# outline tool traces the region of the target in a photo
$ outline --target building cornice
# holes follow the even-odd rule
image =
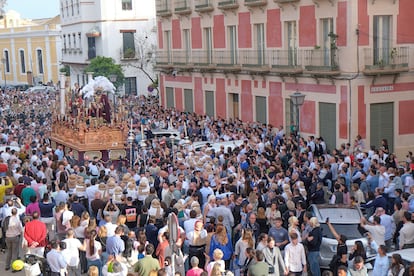
[[[61,27],[67,27],[76,25],[87,24],[106,23],[126,22],[141,22],[150,21],[150,19],[148,18],[143,18],[139,19],[127,19],[109,20],[92,20],[78,21],[71,23],[65,24],[61,24]]]
[[[16,33],[12,32],[4,33],[0,33],[0,39],[4,39],[23,38],[42,37],[60,36],[61,35],[61,31],[60,30],[58,31],[45,30],[43,31],[38,31],[22,32]]]

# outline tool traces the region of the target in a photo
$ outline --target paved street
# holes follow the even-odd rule
[[[5,271],[5,260],[6,256],[5,253],[0,253],[0,275],[3,276],[9,276],[13,275],[14,276],[18,276],[25,275],[24,271],[18,272],[14,272],[16,273],[11,272],[11,270],[7,271]]]

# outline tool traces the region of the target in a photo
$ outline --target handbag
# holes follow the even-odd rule
[[[270,274],[274,274],[275,272],[275,266],[274,268],[275,258],[274,249],[272,250],[273,256],[273,262],[271,266],[269,263],[268,269],[268,273]]]

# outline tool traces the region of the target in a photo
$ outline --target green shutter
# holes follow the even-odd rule
[[[381,103],[377,104],[370,104],[370,145],[374,145],[377,148],[379,148],[382,139],[387,139],[390,151],[391,152],[393,151],[394,135],[394,108],[393,103]]]
[[[267,104],[266,97],[261,96],[257,96],[255,97],[256,107],[256,121],[260,122],[261,123],[267,123]]]
[[[214,117],[215,115],[214,95],[214,92],[212,91],[205,91],[205,105],[206,115],[211,116],[209,117]]]
[[[193,105],[193,93],[192,89],[184,89],[184,101],[185,105],[184,107],[184,111],[189,112],[194,112]]]
[[[166,87],[166,106],[167,108],[171,108],[175,107],[174,104],[174,89],[171,87]]]
[[[336,119],[336,104],[332,103],[319,103],[319,131],[320,135],[324,140],[326,144],[328,149],[333,149],[337,147],[336,136],[337,138],[336,132],[337,128]]]

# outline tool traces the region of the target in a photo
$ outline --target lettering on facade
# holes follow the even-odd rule
[[[394,90],[394,86],[392,85],[388,85],[386,86],[379,86],[371,87],[371,93],[384,92],[392,91]]]

